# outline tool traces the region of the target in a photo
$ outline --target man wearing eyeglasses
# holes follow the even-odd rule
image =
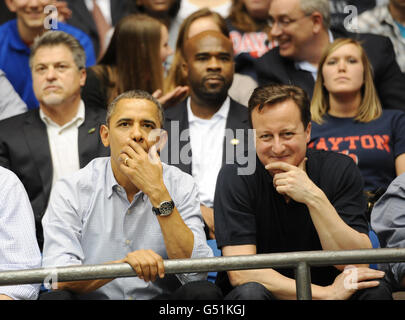
[[[278,83],[295,85],[304,89],[311,98],[312,96],[314,84],[317,74],[318,64],[323,51],[334,39],[345,37],[353,38],[361,42],[372,64],[374,72],[374,81],[381,101],[384,108],[405,110],[405,97],[403,93],[405,89],[405,77],[398,66],[392,44],[387,37],[369,34],[358,34],[350,33],[342,28],[330,28],[330,5],[328,0],[272,0],[269,11],[269,23],[271,27],[271,37],[278,42],[278,46],[268,52],[256,61],[256,68],[259,84]]]

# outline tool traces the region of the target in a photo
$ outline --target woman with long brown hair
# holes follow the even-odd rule
[[[392,180],[398,175],[405,172],[405,113],[398,110],[382,109],[381,104],[374,86],[371,65],[365,52],[360,43],[352,39],[341,38],[333,42],[325,51],[320,62],[311,105],[312,126],[311,139],[309,147],[340,152],[348,155],[356,162],[364,178],[366,191],[374,191],[380,188],[386,189]]]
[[[268,23],[271,0],[232,0],[232,5],[230,15],[226,20],[230,37],[233,43],[235,56],[235,71],[242,74],[250,76],[257,82],[257,77],[254,65],[254,61],[276,46],[276,42],[272,40]]]
[[[125,17],[117,24],[109,46],[104,56],[96,66],[91,67],[88,71],[88,76],[82,94],[83,99],[86,105],[105,108],[118,95],[128,90],[139,89],[152,93],[164,104],[168,102],[169,98],[175,98],[177,93],[184,93],[188,88],[178,88],[173,92],[168,95],[162,96],[163,89],[164,71],[163,64],[167,57],[173,53],[167,42],[168,40],[168,32],[166,26],[156,19],[144,14],[133,14]]]

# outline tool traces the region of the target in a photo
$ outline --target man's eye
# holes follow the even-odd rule
[[[291,138],[295,135],[294,134],[293,132],[286,132],[281,135],[285,138]]]
[[[290,25],[292,22],[292,20],[287,18],[285,19],[281,19],[279,22],[279,23],[282,27],[286,27]]]
[[[196,59],[198,61],[204,61],[208,59],[208,57],[206,56],[197,56]]]

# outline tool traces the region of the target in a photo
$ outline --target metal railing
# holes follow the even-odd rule
[[[405,262],[405,248],[380,248],[376,249],[346,250],[340,251],[311,251],[234,256],[192,259],[180,259],[164,260],[165,274],[186,273],[251,269],[274,268],[295,268],[297,296],[298,300],[308,300],[312,299],[310,268],[322,266],[357,264],[384,263]],[[97,279],[107,279],[121,277],[134,277],[136,273],[129,264],[120,263],[118,264],[86,265],[51,268],[43,268],[0,272],[0,285],[11,285],[35,283],[42,283],[53,274],[58,282]]]

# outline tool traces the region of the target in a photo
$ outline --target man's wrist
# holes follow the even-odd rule
[[[322,190],[316,186],[313,188],[312,192],[310,192],[308,197],[306,199],[305,204],[307,205],[308,209],[314,208],[318,208],[325,200],[329,201],[328,200],[326,196]]]
[[[151,203],[153,207],[159,207],[160,203],[164,201],[170,201],[172,200],[170,195],[167,189],[164,184],[163,185],[156,188],[151,189],[147,194]]]

